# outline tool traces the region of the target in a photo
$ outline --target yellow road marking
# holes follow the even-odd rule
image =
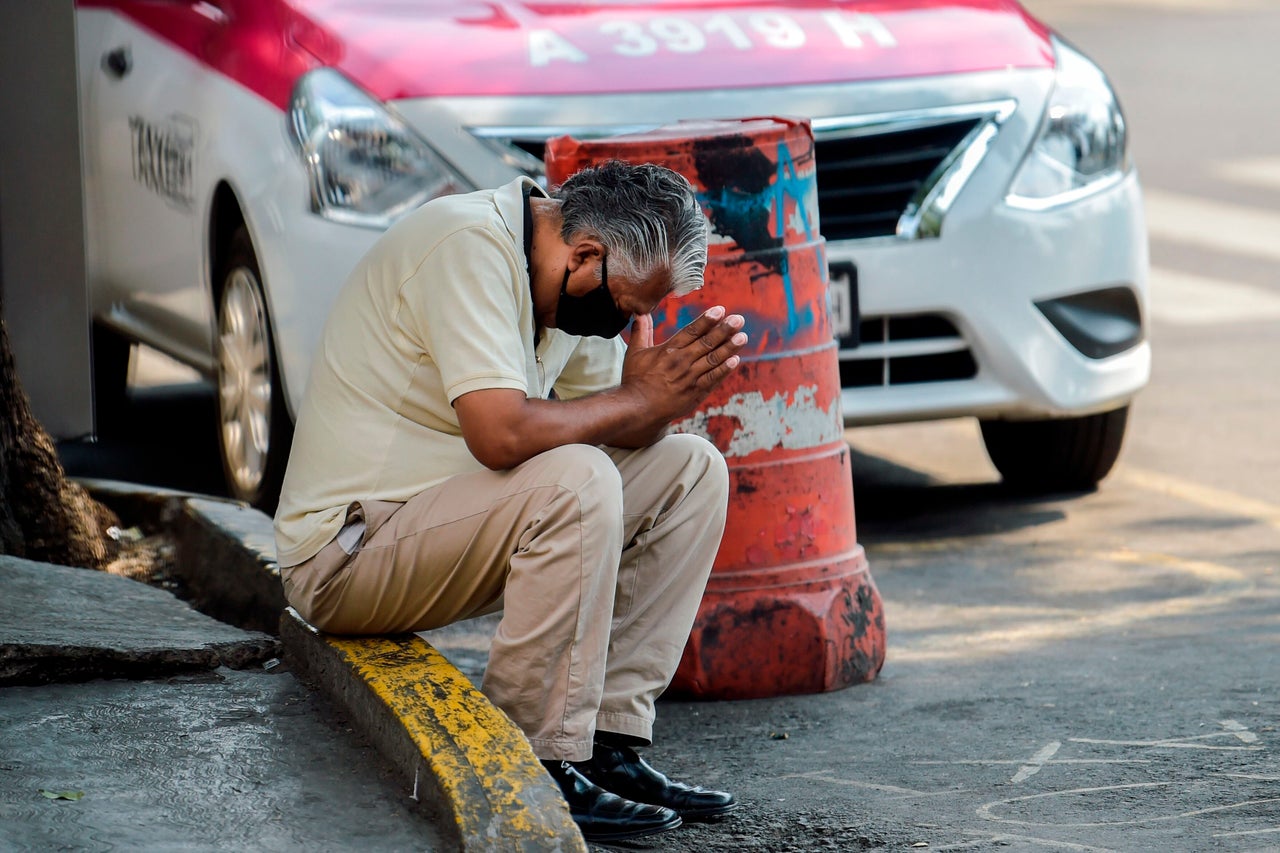
[[[898,627],[898,637],[888,650],[888,663],[916,662],[1013,653],[1042,644],[1087,636],[1101,630],[1116,630],[1148,621],[1186,615],[1234,602],[1256,590],[1253,579],[1243,571],[1209,561],[1188,559],[1167,553],[1086,549],[1040,541],[1031,544],[1014,541],[1007,546],[1011,552],[1029,548],[1041,561],[1052,554],[1066,565],[1117,564],[1162,568],[1196,580],[1199,590],[1155,601],[1138,601],[1090,609],[1063,607],[1051,599],[1018,605],[994,603],[968,606],[885,600],[887,618]],[[978,478],[956,476],[954,448],[963,441],[978,442],[976,421],[951,423],[938,442],[903,442],[901,431],[847,430],[850,445],[946,482],[973,482]],[[1117,469],[1114,479],[1132,488],[1163,494],[1221,514],[1250,519],[1280,531],[1280,506],[1157,472],[1125,465]],[[1002,549],[1008,538],[998,535],[879,542],[868,547],[872,563],[891,557],[969,552],[978,547]],[[1141,584],[1141,575],[1112,572],[1105,577],[1121,584]],[[901,447],[909,444],[916,457],[926,457],[930,451],[940,447],[934,458],[907,458]],[[893,571],[882,563],[879,571]]]
[[[1280,506],[1158,472],[1127,466],[1118,471],[1119,479],[1143,489],[1173,496],[1185,501],[1226,514],[1252,519],[1271,526],[1280,529]]]
[[[1117,549],[1102,551],[1061,548],[1063,562],[1082,563],[1092,561],[1163,566],[1202,582],[1204,590],[1155,601],[1145,601],[1093,609],[1084,609],[1032,604],[1026,607],[949,605],[933,608],[911,605],[897,607],[885,602],[890,618],[902,625],[904,611],[918,611],[921,637],[890,644],[888,659],[891,663],[934,661],[987,655],[992,656],[1017,653],[1045,643],[1095,635],[1101,630],[1117,630],[1147,621],[1186,615],[1229,604],[1253,593],[1255,583],[1242,571],[1208,561],[1187,559],[1168,554]],[[898,546],[881,550],[900,553],[933,549],[914,548]],[[1036,549],[1041,559],[1056,548],[1043,544]],[[992,621],[1018,620],[1000,628],[986,628]]]

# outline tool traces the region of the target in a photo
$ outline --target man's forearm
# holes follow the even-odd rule
[[[503,389],[472,392],[455,401],[464,437],[472,453],[481,463],[494,470],[512,468],[545,451],[567,444],[609,445],[623,447],[647,446],[661,437],[668,425],[667,419],[647,405],[641,395],[620,387],[568,401],[525,398],[521,392]]]
[[[713,306],[663,344],[653,345],[651,318],[647,315],[637,317],[623,365],[620,386],[570,401],[531,399],[515,389],[488,389],[467,393],[453,402],[464,438],[472,454],[483,464],[494,470],[509,469],[547,450],[567,444],[609,445],[640,448],[656,441],[671,422],[687,415],[741,362],[737,353],[747,341],[741,314],[726,316],[722,306]]]
[[[554,447],[574,443],[623,447],[641,447],[654,443],[667,429],[670,423],[645,404],[643,398],[622,388],[615,388],[567,401],[534,399],[526,400],[524,427],[521,432],[517,455],[522,457],[516,464]]]

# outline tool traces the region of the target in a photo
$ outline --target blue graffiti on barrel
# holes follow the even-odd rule
[[[791,334],[815,321],[812,304],[796,305],[788,253],[782,250],[787,228],[787,199],[794,202],[806,241],[818,239],[815,204],[811,210],[816,180],[815,173],[801,174],[796,159],[785,142],[779,142],[775,164],[747,135],[729,135],[696,140],[693,147],[696,168],[704,186],[716,188],[699,194],[715,232],[731,239],[743,250],[744,260],[752,260],[781,277],[787,308],[787,333]],[[812,148],[800,160],[812,160]],[[774,228],[769,227],[772,212]]]

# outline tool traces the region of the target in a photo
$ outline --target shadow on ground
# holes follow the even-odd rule
[[[96,441],[82,440],[63,441],[58,444],[59,456],[68,474],[80,478],[120,480],[216,496],[226,496],[217,445],[215,400],[212,386],[202,383],[131,389],[128,405],[116,423],[104,424]]]
[[[1064,518],[1064,512],[1052,503],[1069,495],[1028,495],[1009,488],[997,481],[965,483],[943,483],[925,473],[851,448],[851,464],[859,539],[864,545],[898,541],[906,539],[972,537],[1003,533],[1055,522]]]

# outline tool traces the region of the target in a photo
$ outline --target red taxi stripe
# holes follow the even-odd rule
[[[726,3],[721,0],[652,0],[646,3],[539,3],[534,0],[462,4],[430,0],[407,4],[402,0],[212,0],[190,3],[161,3],[138,0],[78,0],[80,8],[111,8],[282,108],[298,76],[313,66],[333,65],[382,100],[429,96],[597,94],[787,86],[1053,66],[1048,30],[1012,0],[799,0],[789,3]]]

